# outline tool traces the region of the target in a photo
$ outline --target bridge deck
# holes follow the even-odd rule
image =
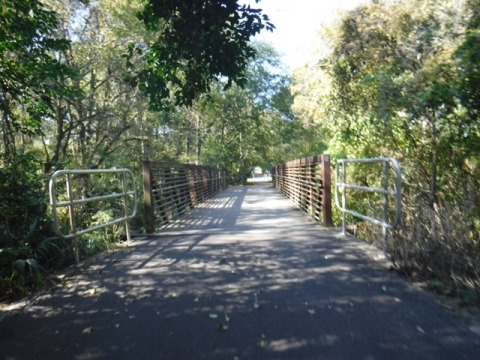
[[[39,296],[15,316],[7,316],[0,323],[0,352],[2,359],[328,359],[478,359],[480,339],[447,311],[435,304],[431,296],[415,289],[365,254],[366,246],[357,241],[338,238],[335,231],[324,228],[312,222],[283,197],[267,186],[232,188],[216,196],[181,220],[151,237],[137,238],[130,249],[93,261],[82,271],[66,279],[64,283]]]

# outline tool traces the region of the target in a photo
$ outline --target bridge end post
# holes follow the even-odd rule
[[[331,172],[330,155],[321,155],[322,184],[323,184],[322,196],[323,210],[323,222],[325,226],[329,227],[333,225],[332,218],[332,210],[331,187]]]
[[[151,233],[155,231],[154,203],[153,199],[152,184],[151,161],[143,161],[142,165],[143,173],[144,202],[144,212],[146,232]]]

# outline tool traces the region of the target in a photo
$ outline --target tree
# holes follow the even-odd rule
[[[451,287],[466,288],[478,283],[478,266],[480,259],[478,248],[478,220],[480,216],[478,184],[479,137],[478,124],[478,1],[425,0],[420,2],[411,0],[402,2],[373,2],[348,12],[329,33],[332,51],[319,61],[316,67],[317,80],[312,76],[295,78],[294,94],[306,96],[307,101],[296,97],[295,112],[321,123],[330,136],[329,150],[334,157],[367,157],[390,156],[398,158],[402,163],[404,224],[392,237],[391,255],[399,268],[406,273],[416,272],[427,278],[433,276],[449,283]],[[360,169],[355,168],[348,176],[364,184],[379,186]],[[351,205],[373,210],[374,201],[357,196],[351,199]],[[317,93],[321,99],[314,102],[309,101],[308,93]],[[366,231],[361,236],[372,238],[373,229],[365,225]]]
[[[245,70],[249,60],[255,56],[255,50],[249,43],[250,38],[264,29],[273,30],[273,26],[266,15],[262,15],[261,10],[245,5],[240,5],[237,0],[197,0],[189,1],[167,0],[148,0],[140,16],[149,31],[155,32],[157,37],[149,44],[147,49],[138,46],[130,48],[130,59],[135,52],[145,53],[145,68],[131,77],[132,83],[137,84],[149,96],[152,108],[158,109],[162,107],[162,102],[172,94],[178,105],[190,105],[200,94],[208,92],[213,80],[227,79],[226,88],[230,87],[234,81],[242,86],[246,83]]]
[[[450,2],[424,1],[420,9],[413,10],[418,5],[414,2],[388,4],[376,3],[361,7],[353,11],[342,21],[337,41],[330,60],[333,88],[343,120],[338,121],[346,141],[354,141],[360,154],[375,155],[380,149],[385,155],[394,154],[402,159],[415,159],[415,170],[412,174],[411,184],[427,195],[432,209],[438,200],[440,182],[445,183],[450,172],[445,171],[449,166],[447,159],[453,148],[460,148],[465,137],[455,135],[456,129],[468,126],[457,108],[457,95],[455,67],[452,57],[459,43],[460,24],[463,16]],[[422,170],[423,176],[418,177],[417,170]]]
[[[478,124],[480,120],[480,110],[478,105],[480,102],[480,67],[478,63],[480,56],[480,4],[476,1],[471,0],[467,2],[467,8],[469,16],[467,25],[465,38],[456,51],[455,56],[460,81],[459,92],[459,97],[462,104],[467,110],[469,119],[474,123]],[[478,132],[471,132],[468,137],[473,138],[470,144],[476,152],[480,152],[478,147],[479,141],[479,136]]]
[[[123,0],[90,2],[84,5],[72,0],[51,1],[47,0],[56,12],[60,22],[58,32],[64,37],[71,40],[72,46],[58,55],[61,60],[79,71],[72,84],[83,93],[83,97],[74,99],[59,99],[55,103],[55,117],[46,120],[45,124],[49,129],[43,140],[46,157],[45,172],[49,172],[67,164],[72,167],[92,168],[135,164],[142,155],[147,139],[144,130],[150,128],[147,119],[151,119],[146,99],[138,88],[130,86],[124,79],[127,73],[124,55],[128,50],[128,42],[143,44],[150,38],[136,14],[141,8],[141,2]],[[140,58],[129,66],[139,69]]]
[[[71,68],[62,63],[54,56],[54,52],[65,51],[69,46],[69,42],[64,39],[57,39],[55,35],[57,20],[55,13],[47,8],[38,0],[5,0],[0,3],[0,116],[4,160],[9,161],[14,157],[17,149],[16,138],[17,133],[28,135],[39,135],[41,131],[42,120],[53,115],[53,99],[57,96],[69,97],[75,91],[61,80],[72,77],[74,73]]]

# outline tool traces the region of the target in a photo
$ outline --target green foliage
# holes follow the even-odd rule
[[[66,264],[66,260],[64,245],[57,237],[46,238],[38,241],[38,237],[34,237],[25,239],[25,243],[18,247],[0,247],[0,280],[1,300],[16,298],[42,285],[48,270],[54,268],[60,268]]]
[[[477,61],[480,56],[480,30],[477,28],[471,28],[467,30],[467,34],[464,41],[458,48],[455,54],[455,58],[457,62],[460,84],[459,90],[460,92],[459,97],[462,103],[467,110],[470,120],[478,123],[480,115],[479,112],[478,105],[480,101],[480,68]],[[472,22],[477,21],[480,17],[477,10],[477,12],[471,19]]]
[[[230,87],[234,81],[241,86],[246,82],[245,69],[250,59],[254,57],[256,51],[249,43],[250,38],[257,34],[263,29],[272,30],[273,26],[261,11],[245,5],[240,5],[237,0],[206,0],[184,1],[171,0],[165,1],[149,0],[140,15],[147,28],[157,34],[157,38],[150,44],[146,56],[146,67],[132,79],[150,98],[151,107],[160,109],[163,101],[172,93],[176,100],[176,104],[190,105],[200,94],[208,92],[213,80],[227,79],[226,88]],[[143,52],[139,47],[130,47],[129,59],[135,52]]]
[[[27,239],[31,237],[35,231],[41,230],[46,224],[46,219],[44,216],[47,204],[47,198],[44,193],[45,179],[42,175],[41,170],[41,166],[33,153],[25,153],[27,154],[17,155],[13,161],[3,166],[0,172],[0,215],[0,243],[4,246],[17,246],[23,243]]]
[[[55,13],[46,8],[39,0],[5,0],[0,5],[0,117],[3,140],[3,155],[8,158],[15,155],[15,134],[19,132],[28,135],[38,135],[42,133],[42,122],[45,117],[53,115],[52,101],[55,97],[72,95],[73,90],[58,81],[73,76],[73,70],[56,59],[52,52],[63,51],[68,48],[69,42],[63,39],[54,38],[57,24]]]
[[[250,62],[247,68],[247,85],[243,88],[233,84],[227,91],[221,84],[212,84],[212,88],[208,96],[203,96],[190,107],[179,107],[163,111],[155,117],[158,125],[146,147],[146,153],[156,159],[168,160],[215,165],[227,169],[232,183],[244,183],[254,166],[259,166],[266,170],[279,161],[287,160],[299,153],[309,155],[323,146],[322,142],[317,140],[321,137],[319,127],[309,127],[294,119],[290,109],[293,99],[288,87],[290,79],[276,67],[280,64],[278,56],[272,48],[267,45],[256,43],[257,57]]]
[[[111,245],[113,245],[121,239],[125,235],[123,222],[122,224],[116,224],[91,233],[82,237],[81,247],[81,251],[86,257],[104,250],[109,250]],[[115,209],[113,206],[104,210],[98,210],[91,218],[90,226],[104,224],[118,217],[118,212],[123,210],[121,209]]]
[[[480,277],[476,269],[480,263],[480,251],[477,232],[472,230],[480,216],[478,184],[479,135],[478,126],[478,38],[479,10],[477,1],[429,1],[373,2],[359,7],[345,14],[335,26],[327,32],[333,50],[315,65],[295,75],[293,87],[295,97],[294,112],[306,122],[318,123],[329,136],[329,152],[333,158],[393,156],[401,161],[403,176],[403,208],[405,216],[401,227],[391,238],[389,251],[399,270],[410,276],[426,279],[439,278],[453,294],[460,294],[466,289],[475,292],[480,286]],[[348,200],[355,209],[369,212],[378,201],[359,194]],[[357,182],[368,184],[374,183],[362,169],[352,169],[348,176]],[[360,237],[372,232],[371,227],[360,224]]]
[[[44,193],[45,180],[41,173],[41,166],[36,158],[35,154],[27,153],[14,156],[14,160],[0,168],[0,288],[6,297],[20,294],[38,284],[41,280],[44,269],[55,264],[60,252],[60,244],[57,238],[53,237],[50,228],[50,222],[46,215],[47,203],[47,198]]]

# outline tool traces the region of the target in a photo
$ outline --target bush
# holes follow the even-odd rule
[[[32,153],[27,153],[18,156],[12,161],[1,168],[0,175],[0,293],[3,298],[21,295],[38,285],[42,279],[42,274],[47,268],[57,265],[57,261],[61,258],[62,244],[59,239],[55,237],[51,229],[50,221],[46,215],[48,200],[45,191],[45,178],[42,174],[41,165]]]
[[[459,204],[436,205],[433,209],[426,204],[418,202],[406,207],[405,219],[402,227],[395,232],[391,242],[390,251],[396,266],[401,272],[408,276],[414,276],[420,280],[429,282],[431,289],[444,294],[465,298],[469,302],[480,302],[480,234],[475,222],[475,218]]]

